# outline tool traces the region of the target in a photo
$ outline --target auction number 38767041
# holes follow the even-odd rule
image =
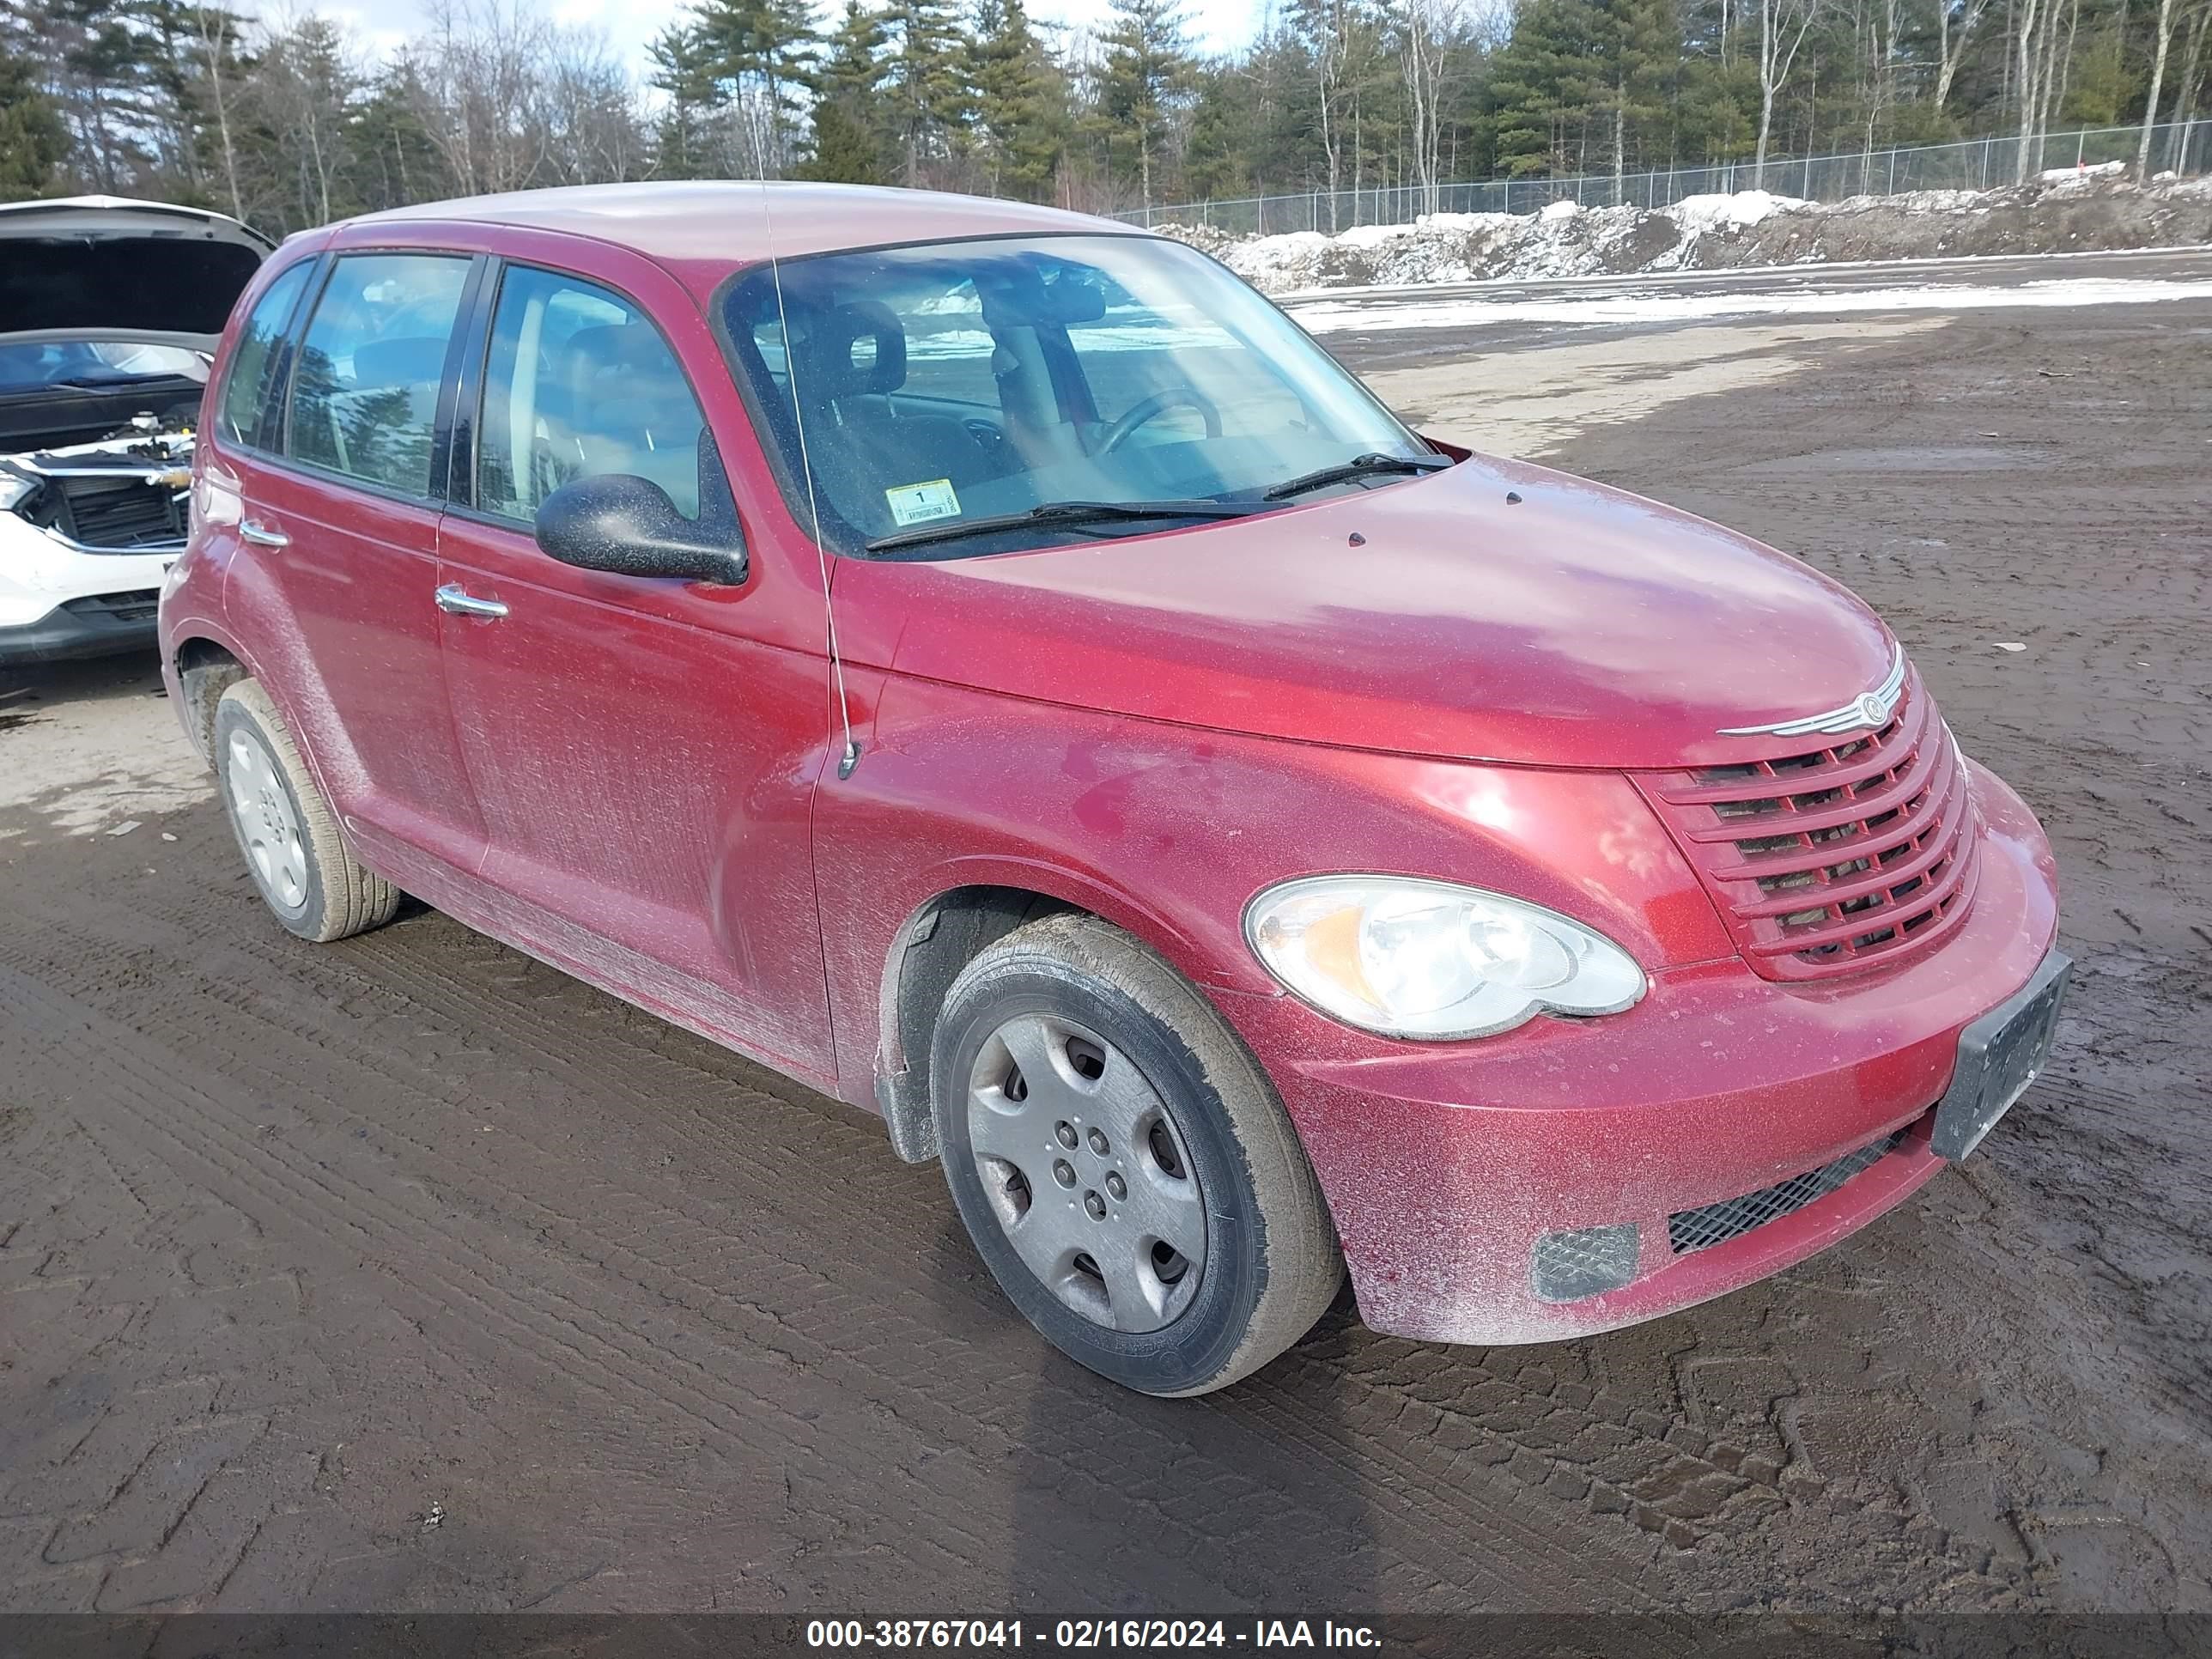
[[[1061,1650],[1217,1648],[1376,1648],[1381,1644],[1380,1634],[1370,1626],[1325,1620],[1261,1619],[1235,1626],[1224,1620],[1111,1619],[1062,1619],[1048,1626],[1015,1620],[810,1620],[805,1632],[808,1647],[830,1649],[1019,1648],[1026,1645]]]

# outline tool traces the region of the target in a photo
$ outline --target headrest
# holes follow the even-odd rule
[[[438,382],[442,377],[448,343],[441,337],[409,337],[372,341],[356,347],[352,355],[356,386],[363,389]]]
[[[568,349],[574,354],[579,371],[601,372],[617,368],[660,368],[668,356],[658,333],[647,323],[635,321],[578,330],[568,341]]]
[[[813,384],[801,383],[804,394],[811,399],[895,392],[907,377],[905,331],[895,313],[878,301],[855,301],[820,312],[811,318],[802,374],[811,377]]]

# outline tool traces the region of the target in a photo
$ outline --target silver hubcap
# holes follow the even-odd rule
[[[1049,1015],[1029,1014],[1007,1021],[983,1043],[972,1072],[968,1098],[968,1127],[982,1184],[1006,1235],[1030,1270],[1064,1304],[1100,1326],[1130,1334],[1161,1328],[1180,1316],[1195,1297],[1205,1267],[1207,1231],[1204,1197],[1166,1103],[1134,1063],[1092,1031]]]
[[[234,729],[228,738],[225,772],[226,789],[249,857],[264,892],[288,911],[305,904],[307,893],[307,854],[291,801],[276,772],[274,758],[258,738],[244,729]]]

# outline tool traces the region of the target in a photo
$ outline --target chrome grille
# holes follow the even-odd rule
[[[1979,828],[1963,758],[1915,674],[1888,723],[1878,731],[1834,738],[1826,746],[1729,765],[1638,775],[1636,781],[1672,830],[1728,921],[1739,949],[1762,976],[1800,981],[1844,973],[1935,941],[1963,920],[1974,885]]]

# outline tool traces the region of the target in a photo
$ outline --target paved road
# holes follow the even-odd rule
[[[1897,261],[1741,270],[1727,270],[1317,290],[1282,298],[1285,309],[1319,329],[1332,351],[1366,371],[1479,350],[1486,355],[1549,345],[1567,331],[1583,340],[1605,339],[1723,320],[1674,314],[1674,307],[1725,307],[1728,318],[1753,317],[1783,306],[1794,316],[1818,317],[1822,298],[1836,299],[1838,312],[1908,289],[2020,289],[2055,282],[2212,283],[2212,247],[2014,257]],[[1592,319],[1584,309],[1608,302],[1626,302],[1646,314]],[[1422,326],[1401,326],[1411,313],[1428,313]]]

